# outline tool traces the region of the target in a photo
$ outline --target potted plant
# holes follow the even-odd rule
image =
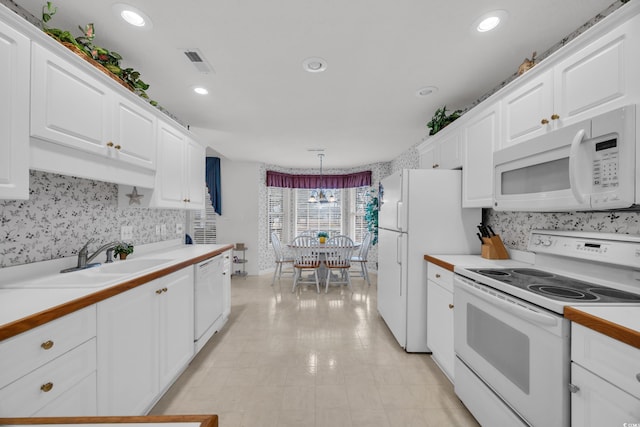
[[[323,231],[319,231],[317,235],[318,238],[320,243],[323,244],[327,241],[326,240],[329,236],[329,234],[327,232]]]
[[[127,259],[125,258],[134,251],[134,246],[131,244],[124,243],[118,245],[114,247],[114,254],[119,256],[121,260]]]
[[[462,113],[462,110],[457,110],[448,115],[446,113],[447,111],[446,106],[444,106],[438,109],[437,109],[432,118],[427,124],[427,126],[430,130],[429,135],[434,135],[448,125],[460,117]]]
[[[377,193],[375,189],[371,188],[369,191],[367,203],[365,207],[365,220],[367,224],[367,229],[372,235],[371,244],[374,245],[377,243],[378,237],[378,219],[379,201]]]

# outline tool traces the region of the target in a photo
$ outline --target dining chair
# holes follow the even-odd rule
[[[291,256],[286,255],[279,238],[276,232],[272,232],[271,236],[271,240],[275,255],[275,259],[276,265],[274,272],[272,283],[272,287],[275,283],[276,277],[277,274],[279,281],[282,275],[282,269],[284,264],[293,264],[294,258]],[[291,274],[295,272],[294,270],[291,270]]]
[[[351,257],[351,262],[356,264],[360,264],[360,272],[355,271],[351,271],[351,274],[357,277],[363,277],[366,281],[370,287],[370,281],[368,272],[367,263],[368,252],[370,247],[371,241],[371,232],[366,232],[363,237],[363,240],[359,250],[358,254]]]
[[[294,259],[293,263],[294,271],[294,280],[292,289],[292,293],[294,292],[299,282],[303,282],[303,272],[307,271],[312,271],[315,279],[316,289],[318,293],[320,292],[318,271],[320,267],[320,254],[318,250],[319,243],[317,238],[310,236],[298,236],[293,241],[291,245],[294,252]]]
[[[350,261],[353,253],[354,243],[352,239],[344,235],[338,235],[331,238],[327,241],[324,256],[324,264],[327,270],[325,293],[327,293],[332,277],[338,277],[338,281],[333,283],[346,283],[351,291],[352,289],[349,271],[351,265]],[[340,272],[339,276],[335,276],[331,273],[336,270]]]

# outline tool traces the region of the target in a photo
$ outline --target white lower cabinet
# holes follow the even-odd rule
[[[3,367],[0,371],[0,417],[26,417],[38,415],[81,416],[97,415],[96,380],[96,306],[90,306],[11,338],[0,342],[0,358]]]
[[[453,273],[433,263],[427,263],[427,270],[427,344],[432,353],[432,357],[448,378],[454,382],[454,363],[455,357],[454,353],[453,296]]]
[[[193,269],[189,267],[153,281],[98,303],[98,415],[144,415],[185,366],[193,354]]]
[[[629,425],[640,422],[640,349],[633,347],[578,324],[572,322],[571,365],[571,422],[573,427],[594,427],[608,425]]]
[[[225,323],[230,314],[231,308],[231,269],[232,249],[223,253],[223,310],[222,317]]]

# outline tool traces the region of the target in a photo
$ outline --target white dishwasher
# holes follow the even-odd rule
[[[195,290],[194,298],[195,314],[194,331],[195,353],[199,352],[206,343],[217,330],[218,319],[222,318],[223,310],[223,299],[224,301],[223,288],[224,283],[223,276],[224,259],[222,255],[218,255],[195,265]]]

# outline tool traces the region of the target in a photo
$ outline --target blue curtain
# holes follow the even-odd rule
[[[212,203],[213,209],[220,216],[222,211],[221,206],[221,186],[220,163],[220,158],[216,157],[206,157],[206,182]]]

